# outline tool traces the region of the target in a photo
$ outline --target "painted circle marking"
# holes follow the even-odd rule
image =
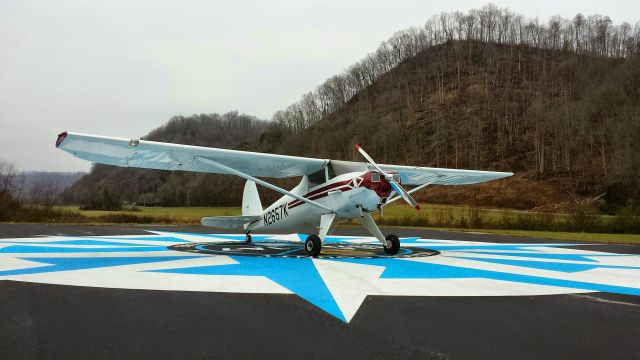
[[[247,244],[243,242],[190,243],[177,244],[169,246],[168,249],[176,251],[216,255],[239,256],[267,257],[288,258],[308,258],[305,248],[305,243],[291,242],[279,242],[263,242]],[[345,244],[327,243],[323,245],[322,251],[318,257],[327,259],[344,258],[407,258],[424,257],[437,255],[441,252],[434,250],[416,247],[401,247],[397,255],[389,255],[385,253],[383,246],[376,244]]]

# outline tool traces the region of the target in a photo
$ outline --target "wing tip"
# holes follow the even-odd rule
[[[56,148],[58,148],[66,138],[68,136],[68,132],[66,131],[64,131],[59,134],[55,144]]]
[[[361,148],[360,144],[355,144],[355,148],[358,150]]]

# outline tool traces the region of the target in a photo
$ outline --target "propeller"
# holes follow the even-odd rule
[[[356,144],[355,147],[368,163],[372,165],[389,183],[395,192],[401,196],[405,201],[417,210],[421,210],[419,204],[411,197],[409,193],[394,180],[392,175],[387,173],[382,170],[368,154],[364,151],[360,145]]]

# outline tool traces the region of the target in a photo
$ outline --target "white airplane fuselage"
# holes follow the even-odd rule
[[[378,210],[380,205],[390,196],[392,189],[388,182],[375,171],[366,171],[341,174],[321,184],[310,187],[307,176],[290,192],[329,207],[336,216],[336,223],[350,220],[361,216],[363,212],[372,212]],[[285,195],[264,210],[259,221],[255,222],[250,226],[250,230],[263,229],[278,229],[301,226],[318,226],[322,215],[328,213],[328,211],[299,200],[289,195]]]

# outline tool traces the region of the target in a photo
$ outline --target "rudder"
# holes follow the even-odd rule
[[[242,216],[257,216],[262,214],[263,209],[257,188],[255,183],[251,181],[247,181],[244,188],[242,203]]]

